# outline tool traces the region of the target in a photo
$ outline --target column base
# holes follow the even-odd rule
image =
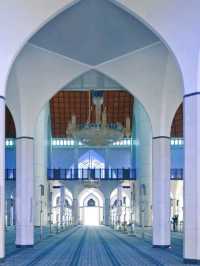
[[[16,248],[33,248],[35,246],[33,245],[20,245],[16,244]]]
[[[184,258],[184,260],[183,260],[185,264],[199,264],[200,263],[200,259],[188,259]]]
[[[169,245],[152,245],[153,248],[157,248],[166,249],[172,247]]]

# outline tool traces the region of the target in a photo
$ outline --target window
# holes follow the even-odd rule
[[[87,203],[87,206],[90,207],[95,207],[95,201],[93,199],[89,199]]]

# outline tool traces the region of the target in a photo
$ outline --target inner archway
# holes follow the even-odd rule
[[[103,215],[104,199],[103,195],[101,191],[95,188],[86,188],[80,193],[79,198],[80,221],[81,224],[89,226],[98,226],[102,224],[103,222]]]
[[[89,201],[88,198],[85,206],[84,204],[84,209],[83,224],[89,226],[99,226],[100,222],[99,205],[99,201],[94,199],[92,194],[91,193]]]

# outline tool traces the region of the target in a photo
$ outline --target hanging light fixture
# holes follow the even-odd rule
[[[126,127],[124,128],[119,122],[115,123],[107,123],[107,110],[105,106],[103,106],[103,91],[95,90],[89,93],[88,117],[87,123],[81,125],[77,124],[75,115],[72,115],[71,121],[68,124],[66,132],[67,137],[73,138],[74,140],[82,143],[89,146],[103,146],[111,144],[125,137],[130,137],[131,132],[130,123],[130,119],[131,118],[127,117],[125,123]],[[92,109],[91,98],[93,104],[95,108],[95,122],[91,122]]]

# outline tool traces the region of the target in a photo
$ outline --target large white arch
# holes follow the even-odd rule
[[[107,63],[103,64],[95,68],[99,71],[112,78],[128,90],[133,95],[141,101],[148,113],[152,123],[154,135],[164,134],[169,134],[170,130],[170,123],[167,122],[172,119],[174,113],[178,105],[182,101],[181,82],[180,75],[176,69],[174,62],[162,44],[157,45],[143,49]],[[18,135],[23,134],[28,136],[32,136],[33,127],[37,118],[39,112],[46,102],[58,91],[75,78],[88,71],[90,67],[76,62],[72,60],[48,51],[35,47],[31,45],[27,45],[22,54],[19,58],[15,65],[12,72],[7,93],[7,98],[8,104],[15,115],[15,119],[17,122],[17,129]],[[161,104],[155,109],[155,102]],[[171,106],[169,112],[166,112],[167,106]],[[166,121],[165,124],[160,124],[161,122]],[[30,66],[30,59],[32,63]]]
[[[179,62],[182,70],[186,64],[191,66],[189,67],[191,76],[196,76],[196,60],[199,49],[198,24],[199,17],[198,12],[200,3],[196,0],[191,1],[193,2],[183,4],[181,0],[177,0],[172,6],[167,0],[161,2],[154,0],[144,3],[138,0],[133,2],[129,0],[117,1],[112,1],[118,4],[140,20],[155,32],[173,52]],[[59,1],[43,1],[43,3],[36,1],[26,3],[22,0],[17,1],[15,6],[12,0],[1,3],[0,13],[1,21],[1,25],[0,29],[2,42],[0,47],[4,47],[1,57],[5,65],[1,65],[1,94],[5,94],[6,84],[11,67],[15,59],[29,38],[49,21],[64,10],[72,5],[75,2],[71,0]],[[189,27],[193,29],[191,37],[191,31],[181,29]],[[14,28],[11,23],[7,24],[7,21],[12,21],[16,24]],[[191,52],[189,53],[181,53],[183,49]],[[174,24],[176,24],[176,35],[174,35]],[[26,18],[26,23],[24,23],[24,18]],[[168,18],[171,23],[170,25],[168,22]],[[19,34],[14,34],[14,31]]]

